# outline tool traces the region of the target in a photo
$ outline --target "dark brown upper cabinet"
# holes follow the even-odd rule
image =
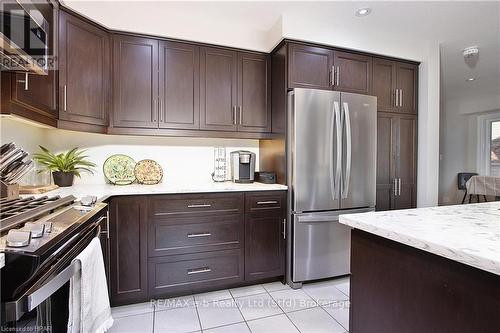
[[[395,112],[417,114],[417,85],[418,67],[412,64],[394,61],[384,59],[374,58],[373,63],[373,93],[378,99],[378,111],[387,112]]]
[[[56,126],[57,112],[56,81],[55,71],[49,71],[47,75],[42,75],[18,73],[12,73],[2,72],[1,93],[1,113],[6,114],[14,114],[52,126]]]
[[[160,42],[159,53],[159,128],[186,129],[199,129],[199,110],[200,106],[199,101],[199,75],[200,47],[194,45],[174,42]]]
[[[70,14],[60,10],[59,39],[59,119],[72,122],[103,126],[107,125],[107,114],[110,104],[110,43],[109,34],[102,29]]]
[[[300,88],[323,89],[329,90],[332,89],[332,73],[334,57],[333,51],[328,49],[298,44],[289,44],[288,85],[289,88]]]
[[[397,114],[393,113],[379,112],[378,117],[377,160],[377,199],[376,206],[377,210],[402,209],[412,208],[416,207],[416,169],[417,165],[416,161],[417,155],[417,120],[416,115]]]
[[[372,79],[371,81],[372,69],[372,57],[368,56],[344,52],[334,51],[334,77],[332,77],[333,86],[334,90],[363,94],[371,94],[371,87]]]
[[[288,88],[305,88],[331,90],[341,91],[364,94],[371,94],[372,57],[368,56],[345,52],[335,51],[330,49],[305,45],[289,43],[288,84]]]
[[[396,105],[396,67],[394,61],[384,59],[374,58],[373,61],[373,93],[377,98],[377,105],[378,111],[389,112],[394,112]]]
[[[227,131],[236,131],[238,127],[237,124],[237,104],[238,100],[237,87],[237,52],[229,50],[214,48],[202,47],[200,57],[200,129]]]
[[[271,128],[270,77],[269,57],[267,55],[238,52],[238,59],[238,130],[248,132],[270,132]]]
[[[417,112],[417,103],[416,96],[418,68],[416,65],[405,63],[398,62],[396,67],[397,71],[397,87],[399,90],[399,100],[400,112],[416,114]]]
[[[113,118],[112,127],[118,127],[141,128],[158,128],[158,110],[159,106],[158,93],[158,83],[159,79],[158,70],[158,50],[159,44],[158,40],[152,39],[115,34],[113,37]]]

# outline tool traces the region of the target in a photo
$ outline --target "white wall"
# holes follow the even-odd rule
[[[102,168],[104,162],[110,155],[119,153],[128,155],[136,161],[143,159],[152,159],[157,161],[161,166],[164,172],[164,182],[210,182],[213,169],[213,148],[219,146],[226,147],[226,153],[228,157],[230,152],[236,150],[249,150],[255,152],[257,157],[256,171],[259,170],[258,160],[259,140],[227,139],[185,138],[125,136],[84,133],[55,129],[43,129],[17,121],[3,119],[1,123],[2,142],[14,141],[30,153],[38,151],[38,145],[42,145],[57,152],[65,151],[74,147],[86,148],[89,160],[97,164],[94,174],[83,174],[81,179],[76,178],[74,183],[97,184],[105,183]],[[227,165],[229,169],[229,158]]]
[[[4,117],[0,117],[0,132],[1,144],[11,142],[15,142],[17,147],[21,148],[29,153],[37,152],[39,144],[43,144],[45,140],[46,129],[38,126],[34,126],[33,123],[24,122],[17,119],[12,119]]]

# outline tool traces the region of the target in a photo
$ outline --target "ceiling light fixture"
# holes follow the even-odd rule
[[[363,17],[369,15],[371,12],[372,11],[371,8],[365,7],[367,8],[361,8],[356,11],[355,16],[359,17]]]
[[[467,78],[466,81],[471,82],[476,80],[476,78],[474,77],[469,77],[471,78]]]

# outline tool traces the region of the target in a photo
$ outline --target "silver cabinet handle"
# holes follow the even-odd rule
[[[203,237],[207,237],[211,236],[211,233],[209,232],[206,232],[202,233],[193,233],[187,234],[187,238],[194,238]]]
[[[283,239],[286,239],[286,219],[283,219]]]
[[[110,225],[109,210],[108,210],[106,214],[106,221],[107,235],[108,240],[110,237]]]
[[[193,269],[188,269],[187,271],[187,275],[198,274],[202,273],[206,273],[211,272],[211,269],[208,267],[201,267],[203,268]]]
[[[153,101],[152,116],[152,121],[155,122],[156,122],[156,114],[158,107],[157,108],[158,104],[158,100],[156,99],[151,100]]]
[[[401,193],[401,178],[398,178],[398,194],[400,197]]]
[[[271,200],[267,201],[258,201],[257,204],[258,205],[276,204],[278,204],[278,201],[274,200]]]
[[[329,84],[330,86],[334,86],[335,84],[334,75],[335,77],[335,66],[332,66],[330,71],[329,74]]]
[[[399,89],[400,95],[399,101],[400,105],[398,106],[403,107],[403,90],[401,89]]]
[[[233,124],[236,125],[237,123],[237,107],[235,106],[232,107],[232,112]]]
[[[64,111],[67,111],[67,85],[64,85],[63,88],[63,107]]]
[[[395,106],[398,107],[399,105],[399,94],[398,90],[400,89],[395,89]]]
[[[26,71],[25,75],[25,79],[23,80],[19,80],[16,82],[20,83],[24,83],[24,90],[26,90],[26,92],[29,88],[29,75]]]
[[[336,80],[337,82],[336,83],[338,87],[340,84],[340,68],[341,67],[337,66],[336,73]]]
[[[163,106],[162,99],[160,98],[158,99],[159,107],[159,116],[160,122],[163,122]]]
[[[211,207],[211,204],[191,204],[186,207],[190,208],[204,208]]]
[[[351,174],[352,154],[352,138],[350,118],[349,106],[347,102],[343,102],[344,116],[344,120],[346,135],[346,159],[347,157],[345,175],[344,179],[344,183],[341,189],[342,198],[347,198],[349,191],[349,186]]]
[[[239,110],[239,125],[242,125],[242,107],[240,106],[238,106]]]
[[[398,195],[398,191],[396,190],[398,190],[397,183],[397,178],[394,178],[394,195],[396,196]]]

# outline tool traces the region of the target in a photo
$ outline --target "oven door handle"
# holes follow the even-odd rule
[[[81,264],[80,260],[74,260],[69,266],[62,271],[56,276],[43,286],[27,296],[27,301],[28,311],[31,311],[48,298],[53,294],[73,277],[81,272]]]

